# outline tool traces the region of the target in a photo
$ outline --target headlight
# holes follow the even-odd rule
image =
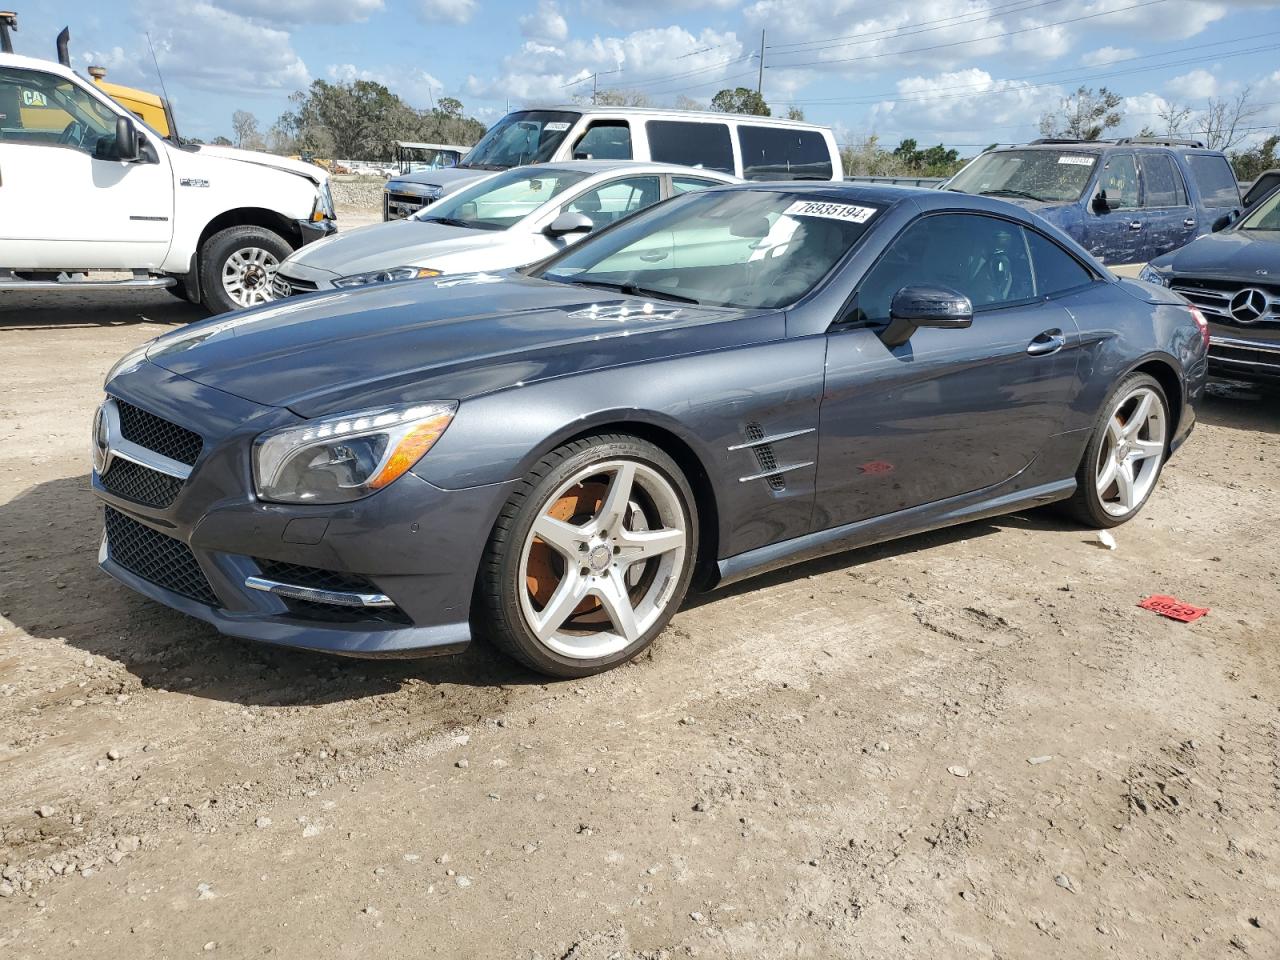
[[[332,504],[361,499],[392,483],[410,469],[438,440],[453,418],[457,405],[453,401],[366,410],[325,418],[263,434],[254,445],[254,479],[259,498],[278,502]]]
[[[1150,264],[1146,264],[1139,273],[1138,279],[1158,285],[1168,287],[1170,279],[1168,275],[1159,271]]]
[[[158,338],[153,338],[132,349],[115,362],[107,373],[103,381],[104,387],[118,374],[122,372],[127,368],[134,366],[146,359],[148,351]]]
[[[402,266],[384,270],[367,272],[343,277],[334,281],[334,286],[341,288],[357,287],[370,284],[394,281],[435,277],[441,275],[442,271],[425,267]]]
[[[311,218],[312,222],[319,222],[325,220],[336,220],[336,212],[329,182],[327,178],[319,187]]]

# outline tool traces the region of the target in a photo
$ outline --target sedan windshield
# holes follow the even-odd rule
[[[488,131],[462,161],[460,166],[501,169],[549,161],[564,138],[581,114],[565,111],[519,111],[506,115]]]
[[[1280,231],[1280,190],[1276,190],[1268,197],[1262,201],[1239,222],[1237,230],[1267,231]]]
[[[541,276],[552,281],[596,287],[680,302],[771,309],[792,303],[811,291],[861,238],[881,208],[780,190],[714,190],[686,195],[639,214],[594,238],[587,238],[542,271]]]
[[[415,215],[413,219],[475,229],[496,230],[507,229],[565,190],[589,176],[586,172],[551,169],[518,168],[489,177],[470,187],[438,200]]]
[[[966,193],[1051,202],[1074,202],[1082,197],[1097,161],[1096,155],[1078,152],[1046,150],[1011,150],[986,153],[979,157],[946,184],[946,189]]]

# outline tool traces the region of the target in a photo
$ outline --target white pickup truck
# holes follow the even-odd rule
[[[52,62],[0,53],[0,291],[161,287],[217,313],[269,301],[275,269],[294,249],[337,230],[327,174],[321,168],[295,160],[228,148],[172,145],[71,69]]]

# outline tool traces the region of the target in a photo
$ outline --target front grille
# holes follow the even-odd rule
[[[106,489],[116,495],[134,502],[157,508],[165,508],[173,503],[184,484],[182,480],[116,456],[100,480]]]
[[[290,278],[276,273],[272,283],[273,295],[277,298],[281,298],[313,292],[319,289],[315,282],[309,280]]]
[[[433,202],[433,198],[429,198],[411,194],[389,192],[384,195],[384,217],[389,220],[406,218]]]
[[[165,589],[210,606],[218,605],[217,598],[190,548],[185,544],[145,525],[108,506],[104,509],[108,553],[112,560],[141,578]]]
[[[120,421],[121,434],[126,439],[142,447],[189,466],[195,464],[202,450],[203,442],[200,436],[196,433],[121,400],[116,400]]]
[[[1263,284],[1248,284],[1235,280],[1222,280],[1210,278],[1177,277],[1171,284],[1171,289],[1199,307],[1206,317],[1215,321],[1243,328],[1280,323],[1280,287]],[[1232,299],[1244,289],[1253,289],[1261,291],[1267,300],[1266,307],[1261,316],[1254,320],[1242,321],[1231,312]]]

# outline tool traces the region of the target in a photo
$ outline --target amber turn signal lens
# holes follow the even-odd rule
[[[452,419],[452,412],[434,417],[416,426],[402,438],[380,471],[369,481],[368,486],[372,489],[377,490],[391,483],[405,473],[425,455],[444,432]]]

